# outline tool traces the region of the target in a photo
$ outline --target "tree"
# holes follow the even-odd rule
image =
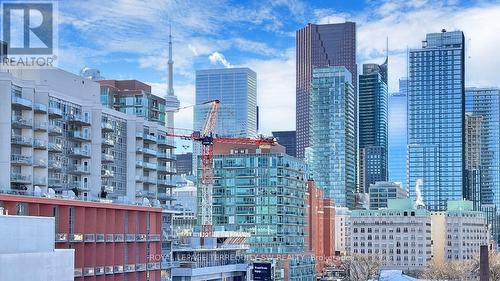
[[[380,259],[376,256],[360,254],[354,254],[354,255],[346,257],[344,261],[343,260],[344,267],[347,273],[347,281],[364,281],[372,279],[377,279],[379,270],[382,265]]]

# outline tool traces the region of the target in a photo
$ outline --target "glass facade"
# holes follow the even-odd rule
[[[488,209],[492,210],[492,214],[488,218],[488,223],[492,225],[492,233],[496,241],[500,241],[499,225],[500,215],[498,212],[500,203],[500,90],[496,88],[467,88],[465,94],[465,109],[467,113],[480,119],[480,128],[475,128],[475,130],[480,132],[480,140],[475,143],[480,143],[479,150],[473,156],[472,160],[477,160],[477,165],[474,165],[475,170],[479,170],[480,178],[471,183],[479,183],[479,196],[475,196],[479,201],[479,206],[483,209]],[[467,185],[468,193],[472,193],[474,185]],[[477,199],[473,205],[477,208]]]
[[[421,187],[425,205],[432,211],[445,210],[447,200],[459,200],[463,199],[464,173],[464,38],[462,31],[448,32],[428,34],[421,49],[409,50],[408,104],[408,166],[407,183],[410,190],[410,196],[415,199],[415,184],[417,179],[421,179],[423,183]]]
[[[235,137],[257,137],[257,103],[256,80],[256,73],[248,68],[226,68],[222,69],[200,70],[196,72],[196,99],[195,103],[198,105],[208,101],[217,99],[221,102],[219,108],[217,122],[215,129],[215,133],[219,135]],[[194,116],[194,131],[201,131],[205,122],[207,113],[210,108],[209,104],[195,107]]]
[[[400,79],[399,84],[399,93],[392,93],[389,98],[389,106],[388,115],[389,113],[388,132],[389,137],[388,140],[388,163],[389,171],[388,173],[390,181],[401,183],[404,188],[406,185],[406,162],[407,140],[407,79]]]
[[[313,77],[313,70],[315,67],[338,66],[343,66],[351,73],[354,78],[351,83],[354,88],[354,93],[357,93],[357,79],[356,46],[356,23],[352,22],[344,22],[346,23],[328,24],[310,24],[296,31],[296,111],[297,157],[304,158],[305,149],[310,146],[310,140],[311,136],[310,127],[310,103],[311,84]],[[357,104],[357,95],[355,95],[355,104]],[[354,125],[357,132],[357,124]],[[357,107],[353,108],[356,112]]]
[[[360,192],[368,192],[370,184],[373,184],[378,181],[387,181],[387,177],[388,125],[388,102],[387,79],[387,61],[383,65],[371,64],[367,64],[363,65],[363,74],[359,76],[359,147],[360,151],[359,164],[359,182]]]
[[[352,82],[352,74],[344,67],[314,68],[310,101],[310,115],[311,133],[310,146],[306,151],[306,157],[310,166],[310,172],[318,187],[325,189],[325,196],[335,200],[337,205],[352,208],[354,204],[354,194],[356,190],[356,167],[357,163],[356,146],[356,131],[355,94]]]

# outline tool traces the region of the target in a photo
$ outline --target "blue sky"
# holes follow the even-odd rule
[[[367,62],[382,62],[385,54],[385,39],[389,36],[389,87],[391,92],[397,91],[397,80],[406,74],[406,48],[419,47],[427,32],[438,32],[443,28],[450,30],[460,29],[465,32],[467,40],[467,86],[500,86],[500,75],[497,70],[500,63],[497,49],[500,45],[500,5],[499,1],[419,0],[389,1],[367,0],[335,0],[325,1],[278,0],[272,1],[181,0],[155,1],[140,0],[80,1],[59,1],[59,67],[77,73],[84,66],[100,69],[103,76],[109,79],[136,79],[152,84],[154,93],[162,95],[166,92],[168,26],[171,22],[174,41],[174,68],[175,92],[185,106],[194,102],[194,74],[196,69],[221,67],[246,66],[256,70],[258,77],[258,101],[261,111],[261,132],[267,134],[273,130],[295,129],[295,30],[309,23],[334,23],[348,20],[357,22],[357,53],[358,67]],[[176,127],[187,128],[192,127],[192,111],[185,110],[176,114]]]

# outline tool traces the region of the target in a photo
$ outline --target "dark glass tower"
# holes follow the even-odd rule
[[[388,97],[387,74],[387,61],[383,65],[374,64],[363,64],[363,74],[359,76],[359,147],[360,151],[359,156],[359,192],[368,192],[370,184],[373,184],[378,181],[387,181],[388,175],[387,161],[388,155]]]
[[[353,79],[354,93],[357,93],[357,75],[356,52],[356,24],[353,22],[345,22],[347,23],[318,25],[314,24],[309,24],[296,32],[296,112],[297,146],[297,157],[303,158],[305,148],[310,146],[309,140],[310,136],[309,103],[313,69],[314,67],[329,66],[344,66],[352,75]],[[355,108],[356,114],[357,117],[357,108]]]

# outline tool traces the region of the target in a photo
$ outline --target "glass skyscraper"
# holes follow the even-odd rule
[[[297,157],[303,158],[305,149],[310,146],[310,137],[311,139],[309,105],[310,99],[311,83],[313,76],[313,69],[316,67],[339,66],[343,66],[351,73],[354,78],[351,83],[354,88],[354,92],[357,93],[356,34],[356,23],[352,22],[344,22],[346,23],[328,24],[317,25],[315,24],[310,24],[296,31],[296,123],[297,145]],[[355,96],[355,104],[357,104],[357,96]]]
[[[388,162],[389,172],[388,172],[390,181],[401,183],[404,188],[406,185],[406,166],[407,134],[407,78],[403,78],[399,80],[399,92],[390,94],[389,98],[388,123]]]
[[[480,180],[467,181],[473,183],[466,186],[467,193],[474,194],[476,189],[473,184],[479,182],[479,196],[470,199],[478,199],[473,206],[479,205],[482,210],[487,210],[491,212],[488,216],[488,223],[492,225],[492,231],[495,239],[498,243],[500,240],[499,222],[500,216],[499,212],[500,208],[500,90],[497,88],[467,88],[465,94],[465,109],[467,113],[481,119],[480,128],[475,128],[475,130],[480,132],[480,140],[475,143],[480,143],[479,150],[473,158],[478,162],[473,168],[479,169]]]
[[[464,174],[464,102],[464,35],[462,31],[443,32],[427,34],[426,38],[421,49],[413,49],[409,51],[408,104],[408,168],[407,181],[411,196],[415,198],[415,184],[418,179],[422,180],[421,188],[425,205],[431,211],[445,210],[447,200],[463,200]]]
[[[204,102],[216,99],[220,100],[217,123],[215,129],[215,133],[219,135],[235,137],[255,137],[257,134],[257,106],[256,73],[248,68],[226,68],[222,69],[218,69],[200,70],[196,71],[196,92],[195,103],[200,104]],[[210,106],[197,106],[194,112],[194,131],[200,131],[203,127],[209,107]]]
[[[313,69],[313,75],[310,98],[310,117],[311,145],[306,151],[306,157],[310,165],[310,172],[318,187],[325,189],[325,196],[335,199],[337,205],[352,208],[354,204],[354,197],[356,189],[356,167],[357,163],[356,146],[356,129],[357,117],[355,111],[355,95],[351,73],[344,67],[321,67]]]
[[[387,157],[388,145],[387,141],[388,135],[388,103],[387,70],[387,61],[383,65],[374,64],[363,64],[363,74],[359,76],[359,147],[360,151],[359,160],[359,184],[360,192],[367,193],[370,185],[378,181],[387,181]]]

